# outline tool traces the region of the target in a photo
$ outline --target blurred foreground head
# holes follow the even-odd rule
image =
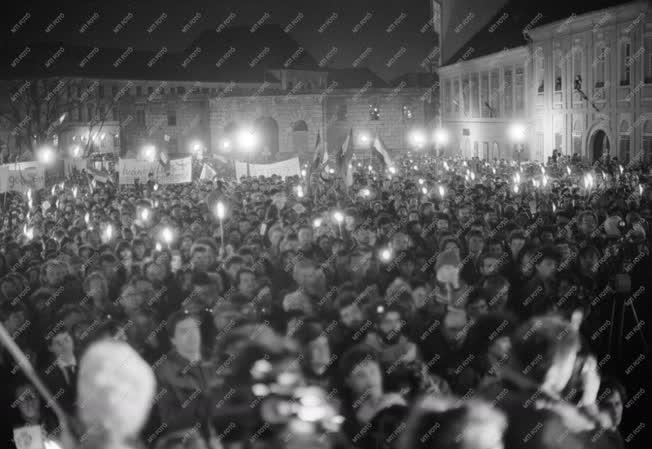
[[[400,449],[503,449],[503,435],[507,426],[507,422],[505,416],[486,402],[476,400],[464,401],[454,398],[442,398],[426,397],[413,410],[408,420],[407,426],[401,437]]]
[[[81,359],[78,382],[78,415],[85,428],[87,438],[105,448],[124,446],[124,441],[137,435],[146,421],[150,410],[155,389],[155,377],[150,367],[133,348],[126,343],[112,340],[102,340],[90,346]]]

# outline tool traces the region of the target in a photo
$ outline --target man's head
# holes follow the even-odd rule
[[[514,259],[517,257],[521,250],[525,245],[526,241],[525,234],[520,230],[515,230],[510,234],[509,241],[509,246],[512,256]]]
[[[257,288],[257,283],[256,274],[251,270],[247,268],[242,268],[238,273],[236,277],[236,281],[238,292],[244,295],[251,300],[255,296]]]
[[[489,276],[497,273],[499,267],[498,262],[499,259],[492,254],[483,254],[479,261],[479,270],[481,275],[485,276]]]
[[[540,279],[547,280],[554,278],[559,262],[559,255],[555,249],[550,247],[544,247],[537,253],[540,255],[535,264],[535,270],[536,274]]]
[[[469,232],[466,237],[467,241],[467,245],[469,253],[476,255],[481,253],[484,247],[484,239],[482,233],[479,231],[475,230]]]
[[[404,318],[405,312],[396,303],[388,306],[380,305],[376,306],[375,313],[375,317],[376,331],[386,344],[394,344],[398,342],[402,334],[403,329],[407,323]]]
[[[48,349],[55,359],[68,362],[74,360],[74,342],[70,332],[64,325],[63,321],[60,321],[50,327],[49,331],[46,336],[48,343]]]
[[[450,309],[444,317],[441,329],[442,335],[445,341],[454,348],[458,348],[462,346],[466,337],[467,323],[467,315],[465,311],[457,309]]]
[[[363,313],[356,300],[356,296],[352,293],[346,292],[338,296],[335,302],[336,309],[339,311],[339,318],[341,323],[349,329],[357,329],[363,320]]]

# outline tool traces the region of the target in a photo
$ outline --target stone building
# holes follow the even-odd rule
[[[603,5],[602,9],[583,12],[575,5],[568,5],[575,12],[567,14],[554,5],[529,11],[527,2],[509,2],[485,28],[440,69],[442,113],[443,127],[449,130],[451,141],[450,150],[470,157],[546,160],[556,148],[563,154],[577,153],[590,162],[607,153],[626,162],[641,157],[650,158],[652,154],[652,17],[648,2],[634,2],[612,6],[608,0],[591,3],[591,7]]]
[[[27,52],[16,49],[15,53],[24,56],[15,59],[2,84],[7,87],[0,99],[0,108],[12,108],[12,99],[31,93],[23,87],[37,79],[47,87],[38,91],[44,94],[54,90],[54,97],[36,99],[52,106],[37,133],[3,122],[4,143],[11,151],[28,137],[54,145],[62,155],[78,154],[81,148],[93,153],[107,153],[125,157],[137,157],[143,146],[152,145],[174,156],[188,154],[197,148],[231,157],[275,159],[295,154],[302,155],[313,152],[317,131],[330,150],[341,144],[350,128],[354,130],[356,147],[363,152],[369,148],[369,137],[378,132],[392,150],[406,149],[409,130],[424,127],[435,115],[436,85],[432,76],[417,83],[400,80],[389,84],[365,68],[334,70],[315,60],[283,29],[275,25],[261,25],[253,34],[249,27],[228,27],[220,31],[218,40],[214,30],[204,32],[183,52],[175,54],[166,51],[146,52],[131,49],[104,49],[66,46],[34,45]],[[224,141],[235,142],[233,134],[243,127],[252,128],[258,136],[259,145],[246,154],[224,151]]]

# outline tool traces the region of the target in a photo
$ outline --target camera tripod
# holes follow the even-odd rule
[[[612,300],[611,313],[611,324],[609,332],[607,348],[610,355],[615,356],[616,360],[622,361],[624,355],[623,348],[625,340],[629,341],[635,334],[638,334],[645,354],[649,353],[649,347],[643,330],[644,322],[640,320],[634,302],[636,298],[644,294],[644,288],[641,294],[640,289],[630,295],[616,294]],[[634,325],[625,335],[625,325],[627,321],[633,321]],[[613,351],[615,346],[616,352]]]

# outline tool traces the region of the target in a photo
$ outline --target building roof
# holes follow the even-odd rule
[[[185,50],[176,53],[168,52],[165,47],[154,51],[142,51],[133,49],[103,48],[72,45],[60,42],[28,44],[7,49],[2,56],[4,66],[8,68],[0,77],[7,79],[31,78],[49,76],[74,76],[109,79],[189,81],[258,83],[264,81],[279,82],[268,70],[282,68],[322,71],[310,54],[277,25],[264,25],[252,32],[250,27],[229,27],[219,32],[212,30],[202,32]]]
[[[368,85],[371,88],[386,88],[390,85],[368,68],[343,68],[341,69],[329,69],[328,72],[329,83],[337,82],[337,89],[350,89],[361,88]]]
[[[582,2],[555,0],[550,0],[534,3],[530,0],[510,0],[490,19],[488,23],[451,57],[443,65],[449,65],[466,60],[498,52],[506,48],[510,49],[527,44],[524,31],[532,28],[589,12],[623,4],[623,0],[594,0]]]

